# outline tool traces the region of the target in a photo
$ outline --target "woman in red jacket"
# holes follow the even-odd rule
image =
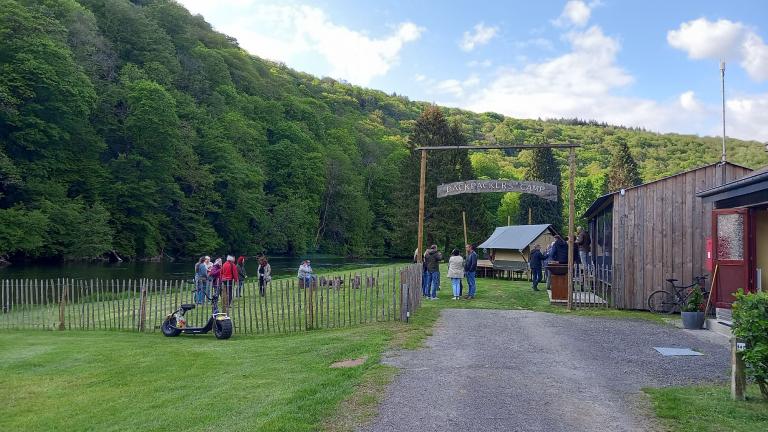
[[[226,262],[222,265],[221,272],[221,278],[223,289],[226,290],[227,300],[227,308],[231,306],[233,294],[233,286],[239,282],[239,275],[237,267],[235,263],[235,258],[228,254]]]

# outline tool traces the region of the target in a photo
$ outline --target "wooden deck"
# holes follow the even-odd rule
[[[592,292],[588,292],[574,291],[573,294],[573,302],[576,303],[585,305],[587,304],[601,306],[607,305],[607,303],[604,299]],[[551,304],[556,304],[563,305],[567,304],[567,300],[561,300],[557,299],[553,300],[551,290],[547,290],[548,296]]]

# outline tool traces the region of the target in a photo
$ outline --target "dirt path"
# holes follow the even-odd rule
[[[700,334],[642,321],[563,316],[527,311],[459,310],[444,310],[432,336],[422,350],[395,352],[384,361],[403,370],[389,387],[378,416],[364,431],[649,431],[657,428],[640,388],[725,379],[729,362],[727,341],[719,336]],[[654,350],[653,346],[688,347],[706,354],[698,357],[663,357]]]

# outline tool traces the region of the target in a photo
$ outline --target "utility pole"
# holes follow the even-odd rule
[[[423,262],[423,245],[425,202],[426,174],[427,150],[422,148],[421,153],[420,178],[419,195],[419,210],[418,231],[417,262]]]
[[[568,272],[567,270],[568,283],[567,287],[568,291],[567,310],[573,310],[573,287],[574,265],[574,218],[575,206],[574,199],[575,179],[574,181],[576,167],[575,158],[575,148],[569,148],[569,166],[570,170],[569,183],[569,195],[568,242]]]
[[[722,149],[721,160],[722,178],[721,180],[722,184],[726,184],[726,137],[725,114],[726,105],[725,96],[725,61],[721,60],[720,65],[721,85],[722,107]]]

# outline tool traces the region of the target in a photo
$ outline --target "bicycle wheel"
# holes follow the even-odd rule
[[[657,290],[650,295],[648,299],[648,307],[651,312],[658,313],[670,314],[674,312],[677,306],[674,295],[664,290]]]

